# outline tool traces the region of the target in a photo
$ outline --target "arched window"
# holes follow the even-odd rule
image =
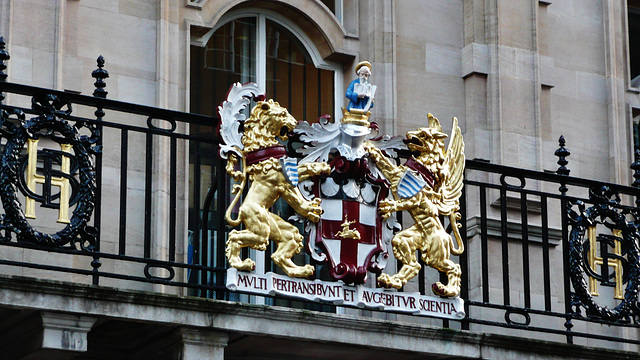
[[[267,98],[276,100],[298,120],[316,121],[320,116],[328,114],[335,118],[344,102],[342,66],[324,61],[314,45],[314,41],[295,25],[274,12],[245,10],[241,12],[227,14],[212,30],[202,31],[192,39],[190,58],[190,112],[217,117],[217,108],[224,99],[230,86],[235,83],[255,82],[265,90]],[[212,146],[206,142],[192,141],[189,147],[190,157],[189,180],[189,253],[198,258],[198,252],[209,253],[201,263],[196,259],[194,263],[212,266],[224,266],[223,244],[215,241],[224,211],[217,201],[218,192],[212,202],[207,196],[215,178],[225,179],[224,169],[217,169],[210,158],[195,155],[200,154],[210,154],[217,156]],[[213,127],[192,124],[190,132],[204,138],[215,136]],[[189,282],[207,283],[211,279],[202,279],[198,272],[190,272]],[[265,255],[261,253],[255,256],[258,268],[270,267],[270,262],[264,262]],[[282,215],[290,211],[286,203],[280,202],[274,210]],[[264,269],[271,272],[279,269]]]
[[[191,46],[191,88],[190,107],[192,112],[208,115],[214,115],[218,105],[223,101],[230,86],[236,82],[245,83],[251,81],[258,83],[266,92],[267,98],[272,98],[288,109],[297,120],[315,121],[319,117],[326,114],[335,116],[340,108],[335,106],[339,100],[342,106],[342,98],[336,98],[336,90],[342,87],[341,80],[340,67],[323,61],[315,49],[312,40],[306,37],[302,31],[295,26],[284,21],[275,14],[256,13],[252,14],[243,13],[226,17],[223,23],[202,36],[199,44]]]

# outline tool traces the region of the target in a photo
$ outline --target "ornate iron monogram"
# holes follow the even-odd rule
[[[605,186],[598,188],[590,188],[589,197],[594,204],[587,208],[582,201],[571,202],[568,212],[571,229],[569,240],[569,270],[574,292],[572,296],[572,305],[578,315],[583,307],[587,316],[604,320],[628,322],[632,319],[636,320],[640,314],[638,306],[638,279],[640,275],[640,256],[638,248],[640,219],[637,210],[620,206],[620,199],[617,193]],[[620,300],[619,304],[612,308],[599,305],[594,297],[599,295],[598,285],[615,287],[614,298]],[[603,226],[611,231],[611,234],[597,234],[597,225]],[[624,292],[621,288],[626,284]]]
[[[19,185],[20,191],[26,195],[25,204],[25,216],[32,219],[36,219],[36,202],[40,203],[41,207],[52,208],[57,208],[59,212],[58,223],[69,223],[69,208],[77,203],[77,192],[80,188],[75,176],[78,170],[77,161],[71,155],[72,146],[68,144],[60,144],[61,151],[46,149],[38,150],[39,139],[27,139],[27,156],[22,158],[20,170]],[[36,184],[42,184],[42,194],[37,193]],[[54,186],[60,188],[58,193],[51,192]],[[42,160],[42,167],[37,166],[38,159]]]
[[[17,241],[48,246],[69,247],[92,251],[96,243],[97,231],[94,227],[87,225],[95,207],[95,171],[92,158],[101,150],[96,144],[100,136],[98,126],[81,121],[70,124],[68,120],[72,112],[71,104],[60,99],[53,95],[41,95],[32,97],[32,110],[39,115],[27,120],[24,112],[16,109],[12,111],[2,111],[0,115],[0,137],[7,140],[0,158],[0,195],[5,211],[0,221],[0,241],[11,241],[13,233]],[[24,213],[18,197],[18,191],[22,191],[28,202],[39,201],[46,207],[58,206],[60,210],[58,222],[67,223],[63,229],[53,234],[43,233],[33,228],[26,218],[35,216],[35,210],[31,207]],[[44,162],[44,174],[36,174],[35,159],[30,160],[22,155],[24,148],[29,144],[30,156],[48,155]],[[61,151],[53,150],[36,151],[37,140],[47,138],[60,145]],[[35,194],[35,183],[41,183],[44,187],[44,195]],[[76,205],[70,218],[65,213],[65,208]],[[52,194],[50,185],[61,187],[59,194]],[[80,134],[82,128],[88,130],[88,135]],[[53,163],[58,163],[59,170],[54,170]],[[58,205],[52,203],[54,199],[59,199]]]

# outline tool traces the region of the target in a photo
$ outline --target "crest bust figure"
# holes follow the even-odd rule
[[[346,97],[350,100],[346,110],[350,111],[354,109],[362,110],[365,114],[373,105],[374,95],[377,87],[369,83],[369,78],[372,72],[372,66],[370,62],[366,61],[358,63],[355,70],[358,78],[351,82],[346,91]]]

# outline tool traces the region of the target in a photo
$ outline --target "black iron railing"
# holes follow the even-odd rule
[[[104,59],[99,57],[98,68],[92,74],[96,79],[94,96],[89,96],[6,82],[4,72],[0,79],[1,138],[3,150],[2,165],[14,165],[3,167],[3,176],[10,175],[17,186],[3,188],[2,199],[5,212],[2,216],[0,245],[21,249],[26,253],[39,251],[38,261],[21,261],[24,255],[3,256],[0,265],[87,276],[94,285],[103,284],[102,279],[121,280],[190,288],[196,295],[211,296],[211,291],[224,290],[224,251],[211,260],[210,244],[223,243],[225,231],[222,218],[214,215],[216,209],[224,207],[225,197],[217,197],[217,189],[224,179],[219,169],[224,169],[217,154],[218,142],[216,135],[217,118],[168,110],[107,99],[106,79],[109,73],[103,69]],[[86,141],[87,154],[80,154],[66,155],[59,150],[53,159],[55,174],[45,174],[41,190],[51,192],[51,179],[60,176],[62,157],[70,158],[72,163],[81,158],[87,164],[83,184],[71,183],[71,192],[87,203],[82,209],[77,200],[71,200],[72,213],[70,223],[61,225],[62,229],[37,228],[38,221],[27,219],[22,208],[26,195],[35,196],[36,189],[29,190],[20,171],[26,167],[27,155],[23,149],[14,149],[12,157],[8,152],[9,145],[22,145],[26,138],[48,139],[53,146],[71,141]],[[25,104],[32,103],[32,107],[5,105],[7,95],[13,103]],[[59,136],[60,129],[68,130],[70,137]],[[200,132],[192,134],[189,127],[198,125]],[[7,54],[2,60],[0,70],[6,69]],[[59,207],[57,203],[44,204],[40,207]],[[190,245],[182,244],[188,232]],[[36,156],[42,161],[44,153],[39,150]],[[5,55],[4,42],[0,40],[1,51]],[[37,164],[38,172],[44,171],[43,165]],[[187,199],[194,199],[192,207],[188,206]],[[71,258],[87,258],[86,263]],[[122,282],[106,282],[121,287]],[[220,240],[211,237],[213,229]],[[84,282],[82,276],[72,279]],[[36,213],[46,212],[37,207]],[[189,176],[193,181],[189,188]],[[202,183],[206,179],[207,189]]]
[[[6,82],[4,42],[0,39],[0,135],[2,139],[2,173],[15,183],[29,165],[27,152],[20,145],[28,138],[48,138],[52,146],[72,141],[85,147],[86,153],[35,153],[37,157],[50,156],[50,174],[41,181],[39,190],[52,186],[52,179],[66,176],[78,178],[83,185],[72,191],[70,224],[38,231],[39,220],[27,219],[21,207],[27,196],[36,192],[26,184],[0,187],[4,211],[0,223],[0,272],[30,276],[61,278],[70,281],[233,300],[252,298],[225,289],[226,263],[224,249],[228,228],[222,216],[228,200],[228,179],[218,154],[217,119],[210,117],[109,100],[103,58],[99,60],[93,97]],[[466,252],[457,259],[463,270],[462,297],[465,301],[467,317],[460,321],[442,320],[442,326],[483,331],[523,331],[523,336],[536,336],[570,342],[587,339],[639,344],[638,336],[620,333],[620,329],[636,329],[639,310],[637,300],[637,237],[638,188],[569,177],[566,147],[561,137],[557,173],[537,172],[468,159],[461,209]],[[589,224],[613,228],[615,221],[626,230],[596,239],[600,252],[593,256],[585,231]],[[424,295],[439,275],[425,266],[410,284]],[[333,311],[335,307],[266,296],[263,303]],[[605,289],[615,288],[615,272],[623,273],[624,299],[605,299]],[[82,176],[80,166],[71,166],[67,174],[61,165],[64,157],[86,161]],[[603,300],[581,287],[591,277],[595,278]],[[640,161],[633,164],[635,185],[640,185]],[[628,233],[634,244],[614,246]],[[54,190],[49,199],[53,208],[58,207]],[[617,220],[602,221],[603,213]],[[600,303],[618,312],[605,312]],[[40,172],[47,167],[36,165]]]
[[[463,226],[467,234],[467,252],[461,262],[466,279],[462,297],[467,299],[468,316],[463,327],[474,328],[474,324],[487,326],[526,330],[565,336],[568,342],[573,342],[574,338],[585,338],[639,344],[637,336],[625,337],[610,327],[602,327],[594,331],[593,323],[637,328],[637,273],[631,271],[635,266],[624,266],[624,282],[628,295],[636,294],[628,302],[628,310],[624,315],[606,318],[596,313],[590,301],[610,307],[621,307],[625,301],[602,298],[580,293],[578,283],[582,280],[587,281],[589,271],[593,275],[609,266],[591,268],[585,251],[571,252],[576,245],[590,247],[576,220],[581,203],[584,208],[605,209],[613,213],[621,213],[627,219],[629,229],[637,233],[636,208],[632,201],[640,195],[638,188],[610,184],[551,173],[538,172],[475,161],[467,161],[464,202],[466,211]],[[560,166],[558,173],[567,173],[563,138],[561,138]],[[598,249],[599,257],[614,251],[612,243]],[[596,281],[600,284],[615,285],[608,280],[614,275],[613,271]],[[634,260],[625,252],[617,255],[611,254],[611,258],[623,255],[630,265]],[[591,225],[596,226],[601,219],[593,217]],[[636,237],[629,249],[637,247]],[[621,197],[626,198],[628,205],[624,205]]]

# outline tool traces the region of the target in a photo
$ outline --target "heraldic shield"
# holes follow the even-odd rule
[[[316,260],[324,261],[329,267],[329,273],[334,280],[341,280],[346,283],[363,284],[366,280],[368,271],[378,274],[384,269],[388,255],[383,239],[383,220],[378,211],[380,200],[386,198],[389,192],[389,185],[386,181],[373,178],[364,159],[349,161],[340,155],[332,161],[332,175],[315,178],[312,188],[313,197],[322,199],[321,206],[323,210],[319,221],[309,235],[309,250]]]

